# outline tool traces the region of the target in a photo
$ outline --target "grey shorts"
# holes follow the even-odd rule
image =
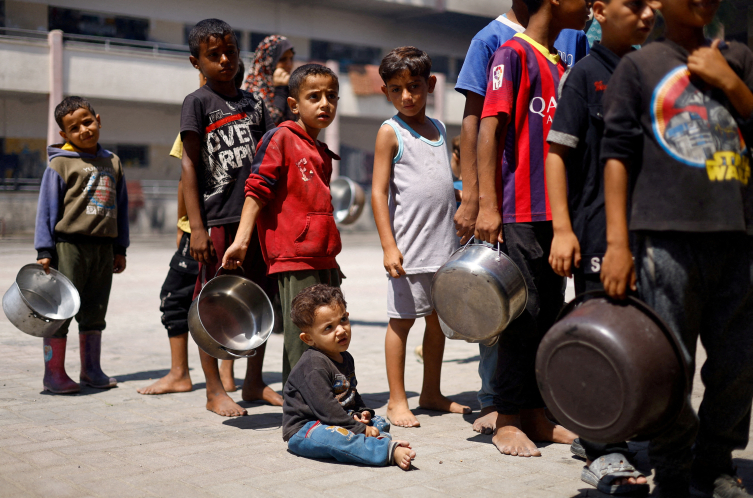
[[[388,315],[391,318],[410,319],[422,317],[430,315],[434,310],[433,303],[431,297],[431,284],[434,273],[405,274],[396,279],[388,276],[388,301],[387,299]]]

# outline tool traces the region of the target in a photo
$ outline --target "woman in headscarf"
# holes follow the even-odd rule
[[[294,50],[292,44],[286,37],[279,35],[272,35],[263,39],[255,51],[253,64],[246,79],[244,89],[250,92],[255,93],[262,97],[275,124],[277,125],[286,120],[294,120],[295,116],[290,109],[287,103],[288,92],[288,83],[293,67]]]

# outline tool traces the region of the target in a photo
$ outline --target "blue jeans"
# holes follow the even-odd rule
[[[367,437],[363,434],[356,434],[342,427],[325,425],[316,420],[308,423],[288,440],[288,447],[291,452],[302,457],[325,459],[333,458],[340,462],[349,463],[356,463],[375,466],[387,466],[393,462],[394,444],[389,433],[380,433],[380,437]]]
[[[478,373],[481,379],[481,388],[478,392],[477,396],[481,409],[494,405],[494,396],[497,391],[496,372],[498,355],[497,348],[497,344],[490,347],[480,344],[479,347],[480,358],[478,368]]]

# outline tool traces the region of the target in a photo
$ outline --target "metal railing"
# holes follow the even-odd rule
[[[99,48],[105,51],[111,51],[137,53],[144,55],[150,54],[154,56],[178,56],[183,57],[189,54],[189,49],[188,45],[171,44],[162,42],[134,40],[126,39],[64,33],[63,38],[65,44],[73,46]],[[35,40],[47,40],[48,32],[23,29],[0,27],[0,39]],[[252,57],[252,52],[241,51],[241,58],[248,59]]]

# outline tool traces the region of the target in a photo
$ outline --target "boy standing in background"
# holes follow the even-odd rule
[[[35,247],[38,253],[38,262],[48,274],[51,266],[70,279],[80,294],[81,306],[75,318],[79,325],[81,367],[80,380],[82,384],[101,389],[113,388],[117,381],[103,373],[100,365],[101,335],[106,325],[105,320],[113,274],[123,272],[126,267],[126,249],[129,245],[128,200],[125,180],[119,158],[99,145],[101,122],[90,103],[83,98],[72,96],[64,99],[55,109],[55,118],[65,143],[48,146],[49,163],[42,180],[35,229]],[[44,390],[61,394],[78,392],[81,387],[66,374],[64,365],[69,319],[52,337],[43,339],[45,365]]]
[[[694,360],[699,336],[708,357],[700,371],[705,390],[697,415],[688,402],[673,424],[649,443],[649,456],[655,469],[656,497],[687,497],[690,485],[698,495],[728,498],[749,498],[732,462],[732,450],[747,447],[753,395],[753,184],[750,180],[750,145],[753,141],[753,53],[741,43],[705,39],[704,29],[714,18],[720,1],[663,0],[661,10],[666,24],[665,38],[625,56],[617,67],[605,94],[605,128],[601,157],[606,163],[604,173],[608,244],[600,276],[608,295],[623,299],[629,286],[656,311],[683,343]],[[629,242],[629,230],[635,239],[635,260]],[[628,197],[631,201],[628,224]]]
[[[611,77],[622,56],[633,51],[633,46],[643,44],[653,28],[657,4],[646,0],[596,0],[593,5],[593,12],[602,29],[602,38],[591,47],[591,53],[566,73],[553,122],[547,138],[549,150],[546,160],[546,178],[554,233],[549,260],[554,272],[563,277],[574,277],[576,294],[603,289],[599,276],[602,258],[606,249],[606,224],[602,167],[599,156],[604,128],[602,99]],[[646,478],[629,462],[633,455],[624,441],[607,444],[595,443],[581,438],[580,443],[585,450],[586,462],[581,479],[607,494],[648,494]]]
[[[207,19],[198,23],[189,34],[190,61],[207,79],[206,85],[186,97],[182,108],[181,129],[184,151],[182,162],[182,185],[191,233],[191,255],[199,264],[199,275],[194,292],[195,299],[203,284],[215,275],[225,250],[230,244],[237,230],[243,204],[243,180],[249,173],[257,144],[264,132],[273,126],[262,99],[236,88],[235,79],[238,71],[239,53],[234,32],[228,24],[218,19]],[[239,416],[248,413],[227,395],[219,374],[218,361],[200,349],[199,353],[207,384],[207,409],[223,416]],[[243,396],[244,401],[263,400],[279,407],[282,403],[281,396],[263,383],[262,368],[265,345],[257,348],[257,354],[249,359]],[[242,262],[246,277],[257,283],[269,294],[271,288],[261,256],[257,251],[251,251]]]
[[[436,84],[436,77],[431,76],[431,60],[426,53],[414,47],[400,47],[391,51],[382,61],[379,71],[384,83],[381,89],[399,113],[384,123],[378,132],[375,149],[372,197],[372,207],[384,254],[384,267],[388,274],[388,311],[389,321],[385,341],[386,366],[390,392],[387,415],[392,424],[404,427],[419,427],[419,422],[409,408],[405,388],[404,372],[407,336],[416,319],[423,317],[426,322],[422,350],[424,374],[419,404],[424,409],[458,413],[470,413],[470,408],[451,401],[440,393],[441,369],[445,341],[431,297],[431,284],[434,274],[447,260],[457,247],[452,220],[456,205],[444,124],[426,116],[426,100]]]
[[[510,10],[490,23],[472,39],[455,87],[466,98],[460,138],[460,161],[464,195],[460,206],[454,218],[458,235],[462,245],[472,236],[479,210],[479,192],[477,166],[477,149],[479,125],[487,91],[487,66],[495,51],[515,35],[524,31],[529,21],[529,11],[524,0],[513,0]],[[497,416],[493,399],[497,386],[495,376],[497,357],[497,345],[491,347],[479,344],[480,359],[479,364],[479,374],[482,384],[478,394],[481,412],[473,425],[474,431],[491,434],[495,426]],[[554,44],[565,64],[571,66],[588,54],[589,46],[585,34],[579,30],[563,29]]]
[[[526,456],[541,456],[533,441],[548,441],[571,444],[576,435],[547,419],[535,376],[535,357],[540,340],[553,323],[564,301],[565,280],[554,273],[547,263],[553,234],[545,182],[544,163],[548,147],[545,141],[557,106],[557,88],[566,68],[553,44],[562,29],[583,29],[589,15],[589,3],[584,0],[526,0],[530,18],[528,28],[498,49],[489,65],[488,85],[480,129],[478,151],[480,210],[475,229],[475,237],[490,243],[500,243],[503,251],[513,260],[523,273],[529,291],[525,312],[509,325],[499,340],[496,374],[498,389],[494,399],[498,414],[494,443],[503,454]]]

